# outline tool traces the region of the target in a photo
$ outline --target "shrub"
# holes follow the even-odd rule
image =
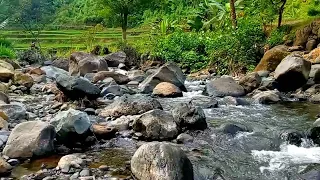
[[[5,58],[14,59],[16,56],[15,51],[12,49],[2,45],[0,45],[0,58]]]
[[[172,34],[165,36],[161,36],[157,39],[156,39],[154,51],[154,55],[163,59],[167,61],[172,61],[177,63],[183,68],[189,68],[193,71],[199,70],[203,68],[207,65],[207,54],[206,50],[205,38],[204,34],[197,33],[191,32],[192,33],[187,33],[179,31]]]
[[[12,43],[4,38],[0,38],[0,46],[7,47],[8,48],[12,48],[13,47]]]
[[[267,44],[271,47],[273,47],[277,45],[282,44],[285,42],[285,36],[289,34],[290,34],[291,28],[290,26],[286,25],[284,26],[283,26],[272,31],[268,39],[267,40]]]

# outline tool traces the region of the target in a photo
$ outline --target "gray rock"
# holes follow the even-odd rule
[[[10,103],[12,104],[0,104],[0,110],[4,112],[9,118],[9,122],[13,122],[11,121],[26,119],[27,115],[26,109],[24,105],[21,103],[15,102]]]
[[[193,142],[194,138],[191,136],[187,134],[183,133],[179,135],[176,140],[177,140],[178,143],[180,143],[184,144]]]
[[[282,61],[281,62],[277,68],[276,68],[274,77],[278,83],[278,87],[276,88],[282,91],[293,91],[299,88],[304,85],[307,81],[308,80],[311,68],[311,62],[308,61],[297,55],[289,55]]]
[[[182,91],[187,91],[187,90],[184,84],[186,78],[183,73],[181,69],[175,64],[170,62],[166,64],[161,67],[154,73],[148,76],[139,86],[140,91],[143,93],[152,93],[153,90],[159,83],[164,82],[168,82],[175,85],[176,86]]]
[[[83,169],[80,173],[80,177],[84,177],[91,176],[91,171],[88,169]]]
[[[72,99],[77,99],[86,97],[90,99],[95,99],[99,97],[100,95],[100,89],[96,86],[90,82],[83,78],[79,77],[73,77],[68,75],[64,75],[62,74],[58,76],[56,80],[58,87],[66,96]]]
[[[164,111],[160,110],[156,109],[158,110],[153,110],[145,113],[143,114],[138,118],[134,121],[132,126],[134,131],[137,132],[141,132],[145,140],[167,140],[174,139],[178,134],[178,129],[177,125],[174,121],[172,115]]]
[[[126,61],[127,57],[125,53],[121,51],[121,52],[112,53],[104,57],[104,58],[107,62],[110,67],[118,67],[120,63],[127,64]]]
[[[207,128],[208,127],[207,124],[205,114],[203,110],[200,107],[196,107],[191,104],[192,103],[187,104],[185,103],[181,103],[176,106],[171,111],[175,122],[176,122],[179,128],[179,129],[186,130],[186,129],[191,130],[203,130]]]
[[[99,116],[104,117],[111,117],[118,118],[122,116],[131,115],[138,115],[154,109],[162,109],[161,105],[157,100],[147,96],[139,95],[124,95],[116,100],[111,104],[104,109],[99,113]]]
[[[41,71],[42,69],[46,74],[47,77],[54,80],[61,74],[68,75],[68,72],[62,69],[52,66],[45,66],[41,67]]]
[[[243,96],[245,95],[245,91],[243,87],[236,83],[232,78],[228,77],[224,78],[219,78],[214,80],[207,83],[206,88],[204,92],[205,95],[207,95],[215,97],[220,97],[231,96],[236,97]]]
[[[71,154],[69,155],[64,156],[59,160],[58,164],[57,169],[63,170],[66,173],[68,173],[71,168],[78,168],[78,169],[84,166],[85,164],[84,160],[79,157],[81,155],[77,154]]]
[[[261,92],[253,96],[253,98],[256,103],[265,104],[273,104],[278,102],[281,101],[280,94],[278,91],[264,91],[262,92]]]
[[[254,72],[249,74],[248,74],[242,78],[240,79],[239,84],[245,89],[246,93],[250,93],[251,92],[255,89],[257,89],[260,85],[262,81],[262,79],[259,75],[258,73]]]
[[[193,169],[192,165],[190,161],[186,155],[180,148],[175,145],[170,143],[160,142],[153,142],[151,143],[147,143],[141,146],[135,153],[131,160],[131,170],[135,177],[141,180],[148,180],[152,179],[163,180],[193,180],[194,178]]]
[[[79,75],[84,76],[85,74],[90,73],[102,71],[107,71],[108,69],[108,65],[104,58],[92,54],[81,52],[76,52],[71,55],[69,63],[69,72],[72,76]]]
[[[31,121],[25,122],[20,124],[15,127],[10,135],[7,143],[3,151],[3,154],[8,156],[11,158],[29,158],[35,156],[41,156],[46,155],[53,152],[54,148],[53,143],[56,133],[54,127],[47,123],[39,121]]]
[[[80,177],[80,173],[78,172],[74,173],[70,178],[70,180],[76,180]],[[67,173],[66,171],[65,173]]]
[[[58,113],[50,122],[55,128],[57,133],[57,139],[63,142],[67,142],[70,141],[72,142],[76,140],[76,137],[80,137],[79,136],[84,134],[90,130],[91,124],[89,116],[86,113],[72,109],[67,110],[69,111],[63,111]]]
[[[238,134],[240,132],[249,132],[249,131],[245,126],[241,125],[237,124],[239,125],[231,124],[225,124],[221,125],[218,129],[220,131],[224,133],[225,134],[231,135],[234,136]]]

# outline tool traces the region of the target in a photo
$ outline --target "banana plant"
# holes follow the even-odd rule
[[[200,9],[199,11],[195,13],[195,17],[194,15],[191,20],[188,21],[189,26],[193,29],[197,30],[212,30],[217,27],[221,27],[227,25],[229,21],[230,17],[229,18],[230,8],[230,3],[222,3],[217,0],[205,0],[199,5]],[[235,5],[237,10],[240,10],[244,9],[243,2],[243,0],[236,0]],[[198,25],[202,25],[201,29]]]

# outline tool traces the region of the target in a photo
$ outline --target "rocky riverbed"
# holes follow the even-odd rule
[[[242,77],[237,77],[208,75],[187,79],[182,70],[174,63],[159,64],[140,71],[127,61],[126,53],[120,52],[101,57],[80,52],[71,55],[69,63],[49,62],[39,65],[20,66],[13,60],[0,60],[1,91],[0,96],[0,146],[2,151],[0,161],[0,173],[3,179],[138,179],[142,180],[157,179],[171,179],[175,180],[190,179],[302,179],[318,179],[318,145],[320,141],[319,120],[315,121],[319,115],[317,75],[320,71],[302,56],[294,53],[285,57],[272,72],[266,70],[250,73]]]

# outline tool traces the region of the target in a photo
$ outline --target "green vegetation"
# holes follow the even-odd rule
[[[12,59],[16,57],[15,50],[14,52],[13,46],[11,42],[3,38],[0,38],[0,58],[10,58]]]
[[[222,74],[251,70],[256,65],[263,55],[263,46],[273,47],[293,38],[294,31],[320,16],[320,0],[161,0],[157,1],[149,0],[44,0],[0,0],[0,35],[6,37],[6,41],[13,41],[15,50],[29,49],[31,42],[36,42],[42,51],[46,52],[57,51],[57,56],[67,56],[74,51],[90,51],[97,45],[108,47],[110,51],[125,50],[130,56],[139,57],[143,53],[155,58],[179,63],[181,67],[192,72],[208,67],[215,69],[217,73]],[[5,56],[14,57],[12,46],[1,45],[1,51]]]

